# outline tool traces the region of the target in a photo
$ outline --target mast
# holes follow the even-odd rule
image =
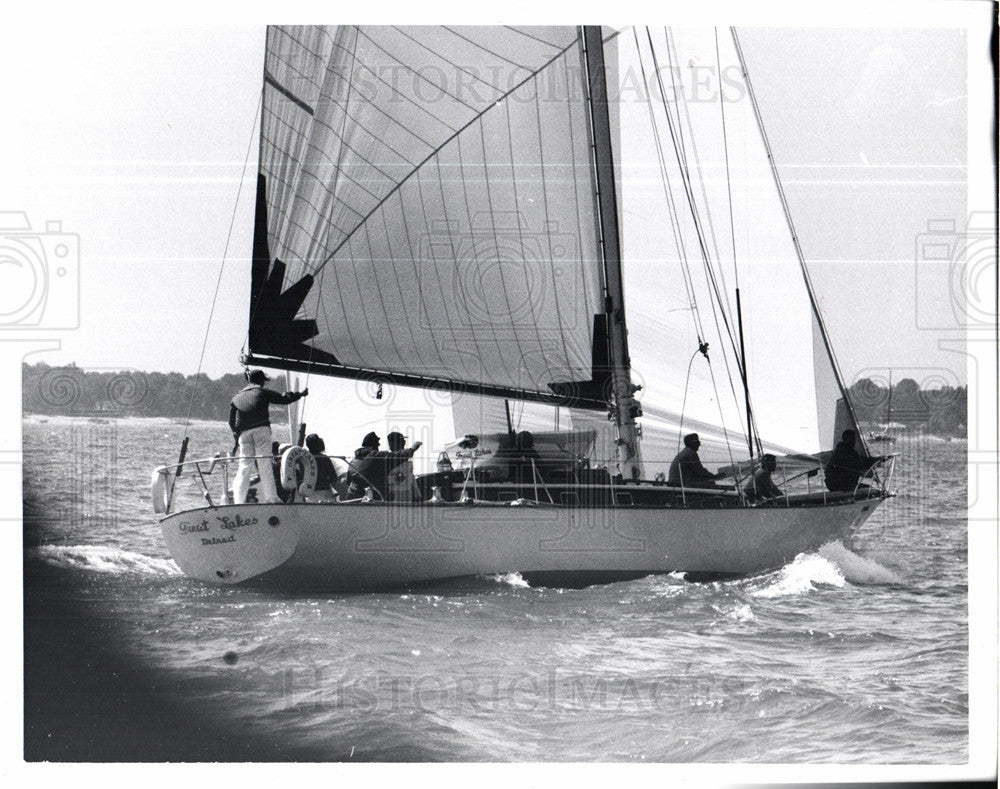
[[[641,408],[634,395],[637,390],[631,380],[625,316],[617,201],[614,177],[614,167],[608,101],[607,81],[603,48],[602,29],[598,26],[583,26],[583,35],[596,175],[599,220],[604,262],[605,313],[608,317],[613,399],[611,418],[617,429],[617,459],[620,473],[627,478],[639,479],[641,464],[637,418],[642,415]]]
[[[750,459],[754,459],[754,435],[750,397],[746,361],[740,292],[738,286],[735,291],[736,299],[740,352],[740,369],[744,392],[747,424],[747,439]]]
[[[750,80],[743,53],[735,27],[731,27],[730,30],[744,80],[767,157],[772,175],[804,280],[813,314],[816,320],[839,389],[852,426],[866,454],[870,454],[864,440],[863,435],[840,369],[833,351],[825,323],[818,304],[783,187],[762,118],[754,89]]]

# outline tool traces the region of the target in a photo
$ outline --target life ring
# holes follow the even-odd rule
[[[155,513],[162,514],[167,512],[169,504],[169,490],[170,472],[165,468],[160,468],[153,471],[151,481],[151,488],[153,508]]]
[[[315,493],[315,487],[318,476],[318,469],[316,459],[306,448],[294,446],[285,451],[281,456],[280,471],[281,484],[284,489],[290,491],[298,491],[299,495],[306,496]],[[301,474],[302,481],[298,482]]]

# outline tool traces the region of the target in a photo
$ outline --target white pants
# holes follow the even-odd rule
[[[234,503],[245,504],[250,485],[250,481],[255,469],[260,477],[258,501],[262,503],[276,503],[280,501],[276,491],[273,468],[270,459],[272,452],[272,438],[270,426],[264,426],[241,432],[238,443],[239,466],[234,480],[233,489]],[[261,460],[255,460],[258,455]]]

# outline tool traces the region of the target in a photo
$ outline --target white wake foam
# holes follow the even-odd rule
[[[761,598],[773,598],[807,593],[816,590],[817,585],[843,587],[847,581],[836,565],[822,556],[815,554],[799,554],[790,564],[768,577],[766,585],[750,591],[753,596]]]
[[[511,572],[504,574],[498,574],[487,576],[489,580],[514,587],[526,588],[530,588],[529,583],[523,578],[519,572]]]
[[[115,574],[130,573],[149,575],[178,575],[182,573],[173,561],[168,559],[160,559],[129,551],[112,547],[79,545],[44,545],[29,550],[27,555],[60,567],[87,570],[98,572]]]
[[[885,567],[874,560],[854,553],[838,541],[825,544],[818,553],[829,561],[833,562],[846,579],[853,584],[865,585],[880,584],[895,584],[902,583],[902,579],[890,569]]]

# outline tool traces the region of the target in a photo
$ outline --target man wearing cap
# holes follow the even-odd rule
[[[367,487],[375,487],[381,494],[384,489],[384,484],[380,487],[380,480],[384,480],[385,474],[385,459],[389,453],[379,452],[380,438],[373,430],[364,436],[361,446],[355,451],[353,460],[350,464],[351,470],[348,477],[349,485],[346,498],[356,498],[361,496]]]
[[[308,394],[308,388],[300,392],[287,392],[283,394],[263,387],[270,378],[261,370],[253,370],[246,375],[250,384],[236,394],[232,400],[228,422],[237,442],[240,461],[233,485],[234,503],[241,504],[246,502],[252,474],[256,467],[259,478],[264,503],[276,503],[280,502],[275,485],[271,463],[258,463],[256,457],[266,458],[270,456],[272,443],[269,410],[271,404],[286,405],[296,401]]]
[[[702,465],[698,453],[701,444],[698,434],[693,433],[685,436],[684,441],[685,446],[671,463],[668,476],[668,484],[672,485],[697,488],[715,488],[715,480],[728,476],[724,473],[713,474]]]
[[[398,432],[390,432],[386,438],[390,449],[387,461],[387,469],[388,473],[386,495],[387,499],[391,501],[415,501],[419,499],[419,492],[413,471],[412,458],[415,453],[422,445],[422,441],[417,441],[410,447],[406,449],[406,437]]]

